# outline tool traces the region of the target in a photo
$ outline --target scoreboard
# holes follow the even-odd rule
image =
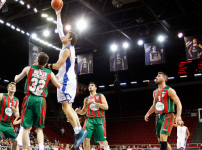
[[[191,74],[189,75],[193,74],[202,73],[202,60],[192,60],[194,61],[190,61],[180,62],[178,65],[178,75],[184,75]]]

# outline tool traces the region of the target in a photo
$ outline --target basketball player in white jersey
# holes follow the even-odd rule
[[[75,50],[74,46],[78,39],[78,35],[73,32],[69,32],[65,35],[64,35],[62,22],[61,21],[61,8],[60,10],[56,10],[57,20],[57,30],[62,43],[62,50],[61,50],[59,55],[59,59],[56,63],[47,65],[48,68],[58,70],[58,74],[56,75],[59,81],[62,85],[62,88],[57,90],[57,95],[58,103],[62,103],[62,108],[74,130],[75,134],[75,141],[74,146],[75,148],[79,146],[79,145],[83,143],[83,141],[87,134],[87,131],[82,129],[79,120],[78,116],[75,112],[72,107],[72,104],[74,101],[76,93],[76,89],[77,83],[75,71]]]
[[[190,134],[190,133],[187,127],[185,125],[184,127],[184,123],[182,120],[181,125],[177,125],[175,124],[172,126],[177,127],[177,149],[184,150],[185,150],[187,139],[189,138]]]
[[[18,147],[17,145],[17,150],[19,150],[19,146],[22,146],[22,136],[24,128],[21,126],[20,125],[19,135],[18,133],[17,139],[17,143]],[[21,119],[18,119],[21,117],[19,116],[18,118],[17,116],[13,122],[13,125],[17,125],[21,123]],[[28,144],[28,150],[33,150],[31,148],[30,141],[29,139]]]

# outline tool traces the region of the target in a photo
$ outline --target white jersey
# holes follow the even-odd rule
[[[187,135],[187,131],[186,133],[187,127],[186,126],[180,127],[182,126],[177,126],[177,137],[180,139],[185,139]]]
[[[75,50],[74,46],[70,45],[68,46],[64,48],[60,51],[59,58],[62,56],[62,52],[63,52],[65,48],[68,48],[70,51],[70,57],[68,58],[67,59],[65,63],[59,68],[57,76],[58,76],[58,81],[63,84],[63,85],[67,83],[67,81],[72,81],[70,80],[76,79],[75,68]]]

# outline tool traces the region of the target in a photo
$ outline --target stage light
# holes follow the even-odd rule
[[[0,23],[3,24],[4,24],[4,21],[0,19]]]
[[[58,33],[57,29],[55,29],[55,33]]]
[[[36,14],[38,12],[37,8],[35,8],[33,9]]]
[[[28,3],[27,5],[27,9],[30,9],[30,5]]]
[[[104,88],[105,86],[104,85],[100,85],[99,88]]]
[[[20,32],[20,29],[18,28],[16,28],[16,31]]]
[[[158,41],[163,42],[165,38],[165,37],[161,35],[158,37]]]
[[[34,33],[30,36],[34,39],[37,38],[37,34]]]
[[[30,35],[27,31],[26,35],[29,36]]]
[[[183,37],[183,33],[179,32],[181,33],[178,33],[178,37],[181,38]]]
[[[133,84],[136,84],[138,82],[136,81],[133,81],[129,83]]]
[[[78,21],[77,24],[77,28],[82,31],[82,30],[86,29],[87,25],[87,22],[84,20],[82,19]]]
[[[123,48],[127,49],[129,46],[130,45],[126,42],[123,43]]]
[[[118,50],[117,49],[117,45],[116,44],[112,44],[111,46],[111,50],[114,51]]]
[[[25,33],[22,29],[21,32],[23,35]]]
[[[50,32],[47,30],[44,30],[43,34],[46,38],[47,37],[50,35]]]
[[[108,85],[112,87],[113,85],[114,87],[114,84],[110,84],[112,85]]]
[[[55,20],[51,17],[48,17],[47,20],[48,21],[52,21]]]
[[[71,30],[71,26],[70,25],[66,25],[66,27],[65,27],[67,31],[70,31]]]
[[[14,0],[17,2],[18,2],[18,0]]]
[[[4,78],[4,82],[7,83],[10,81],[6,79],[5,80]]]
[[[46,14],[42,14],[41,17],[45,17],[45,18],[49,16]]]
[[[11,24],[7,22],[6,25],[10,27],[11,25]]]
[[[126,85],[126,83],[120,83],[120,85]]]
[[[187,75],[183,75],[185,76],[180,76],[180,78],[187,78]]]
[[[14,31],[15,27],[15,26],[11,25],[11,27]]]
[[[200,73],[196,74],[194,74],[195,78],[197,76],[202,76],[202,74]]]
[[[173,79],[175,78],[173,77],[168,77],[168,80]]]
[[[18,2],[22,5],[26,4],[24,2],[24,1],[23,2],[22,0]]]
[[[149,80],[143,80],[143,82],[149,82]],[[155,80],[155,79],[154,78],[154,80]]]
[[[46,45],[50,47],[53,45],[49,43]]]
[[[143,45],[143,40],[138,40],[138,45],[141,45],[139,46]]]

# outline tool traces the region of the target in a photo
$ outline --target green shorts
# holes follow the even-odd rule
[[[6,122],[2,121],[0,123],[0,134],[2,132],[7,140],[8,138],[12,139],[16,139],[17,137],[14,129],[11,123]]]
[[[91,138],[94,131],[94,140],[97,144],[100,141],[105,141],[106,139],[106,127],[105,118],[86,118],[83,128],[83,129],[87,130],[88,133],[87,134],[86,138],[92,139]]]
[[[26,127],[33,127],[31,126],[45,128],[45,124],[46,108],[46,99],[44,97],[40,97],[30,94],[25,96],[22,104],[21,121],[21,126]]]
[[[160,137],[161,132],[163,134],[165,134],[169,136],[170,136],[171,131],[173,126],[174,120],[174,113],[170,113],[166,114],[161,114],[160,116],[160,114],[156,116],[156,128],[157,138],[161,138]]]

